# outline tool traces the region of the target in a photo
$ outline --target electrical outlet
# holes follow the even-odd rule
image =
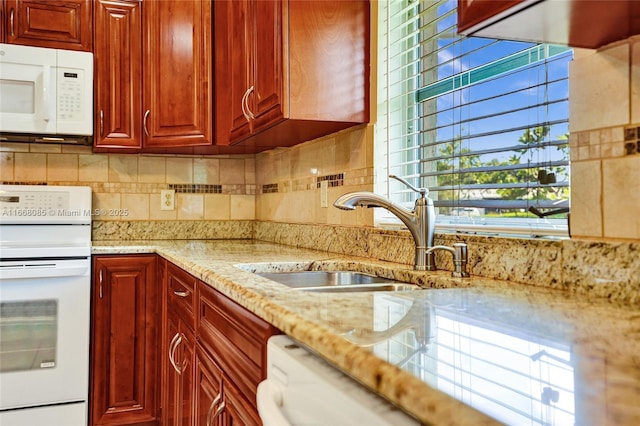
[[[175,190],[161,190],[161,201],[160,210],[174,210],[175,208]]]
[[[328,180],[324,180],[320,182],[320,186],[321,192],[320,190],[321,195],[321,199],[320,203],[322,208],[328,208]]]

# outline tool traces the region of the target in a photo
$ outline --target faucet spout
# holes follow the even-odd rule
[[[417,216],[414,211],[409,210],[399,205],[394,204],[389,200],[377,194],[363,191],[364,192],[354,192],[343,194],[334,202],[334,206],[343,210],[355,210],[356,206],[365,207],[381,207],[386,209],[392,213],[397,217],[411,230],[416,228]],[[413,235],[420,239],[424,238],[420,235]]]
[[[334,206],[343,210],[354,210],[357,206],[364,207],[380,207],[385,208],[401,220],[409,230],[414,240],[415,246],[415,257],[414,268],[417,270],[427,270],[427,264],[434,265],[433,260],[427,263],[426,250],[433,245],[435,220],[435,212],[432,200],[425,196],[426,189],[416,201],[414,209],[410,210],[402,206],[395,204],[386,198],[371,192],[355,192],[347,193],[341,196],[334,202]]]

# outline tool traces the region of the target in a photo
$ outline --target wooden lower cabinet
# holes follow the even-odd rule
[[[249,426],[262,424],[257,412],[255,395],[258,383],[266,377],[266,340],[272,335],[280,332],[275,328],[221,293],[166,260],[161,260],[160,268],[163,278],[163,302],[162,387],[162,424],[168,426],[223,426],[236,425]]]
[[[226,405],[222,398],[222,371],[199,347],[197,351],[195,380],[197,388],[195,398],[197,425],[208,425],[219,424],[218,420]]]
[[[260,425],[261,421],[254,405],[247,401],[228,376],[223,373],[221,368],[215,363],[203,348],[199,346],[197,351],[196,364],[196,392],[195,399],[197,420],[196,425],[217,426],[241,426]]]
[[[195,300],[195,294],[196,278],[168,261],[160,259],[160,271],[162,283],[162,314],[161,319],[163,331],[163,341],[161,346],[162,372],[160,380],[161,384],[162,425],[169,426],[194,426],[194,391],[195,357],[196,340],[194,330],[195,319],[193,312]]]
[[[195,344],[195,338],[192,331],[181,320],[169,317],[167,321],[167,336],[171,336],[167,349],[162,377],[163,389],[166,393],[165,400],[164,415],[162,424],[166,425],[185,426],[194,425],[194,408],[193,404],[194,388]]]
[[[266,345],[268,337],[280,331],[224,295],[173,264],[155,255],[100,255],[93,258],[91,370],[90,385],[90,425],[240,426],[261,425],[256,403],[256,387],[266,376]]]
[[[158,319],[160,310],[157,274],[157,255],[120,255],[116,256],[94,256],[93,261],[91,369],[90,382],[90,425],[155,425],[158,419],[158,406],[157,387],[159,371],[158,366]]]

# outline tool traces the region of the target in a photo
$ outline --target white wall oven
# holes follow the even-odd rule
[[[83,425],[87,423],[90,311],[91,190],[87,187],[75,187],[28,185],[0,185],[0,425]]]

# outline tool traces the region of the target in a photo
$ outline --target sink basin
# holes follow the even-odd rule
[[[382,291],[400,291],[420,289],[418,285],[403,283],[372,275],[358,272],[348,271],[297,271],[293,272],[282,272],[256,273],[261,276],[285,285],[296,290],[326,292],[359,292]]]

